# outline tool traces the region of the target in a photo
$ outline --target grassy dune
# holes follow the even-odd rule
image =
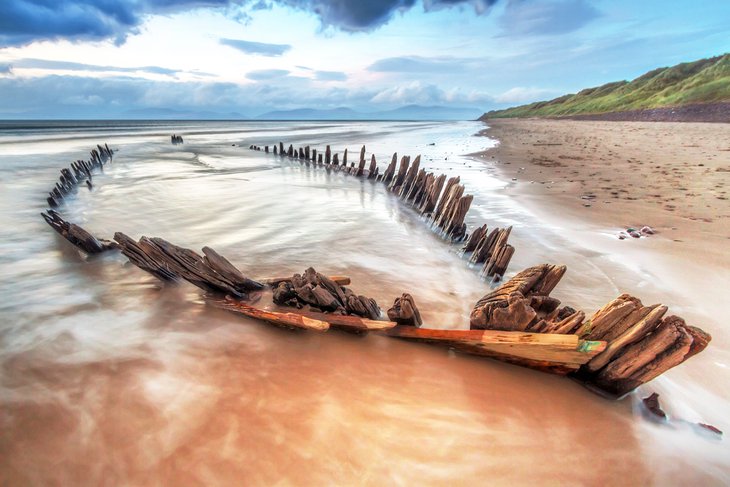
[[[730,101],[730,53],[725,55],[653,70],[631,81],[612,82],[598,87],[583,90],[576,94],[565,95],[555,99],[486,113],[480,118],[541,117],[555,117],[620,112]]]

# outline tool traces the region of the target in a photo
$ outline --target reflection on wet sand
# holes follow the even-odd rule
[[[611,484],[662,482],[670,470],[674,481],[720,482],[728,474],[720,458],[707,453],[727,449],[684,430],[663,443],[664,431],[644,427],[629,401],[609,403],[566,379],[380,336],[355,336],[334,331],[319,335],[278,329],[205,306],[196,287],[163,285],[115,253],[85,260],[47,228],[37,214],[42,209],[44,189],[61,161],[72,160],[85,141],[76,131],[35,147],[18,135],[15,145],[0,137],[0,179],[6,187],[0,202],[0,261],[3,322],[0,328],[0,484],[149,485],[245,484],[249,485],[394,484],[506,484],[510,483]],[[94,192],[82,190],[64,212],[100,237],[123,231],[133,237],[157,235],[189,248],[214,247],[253,277],[291,274],[313,264],[324,273],[350,275],[353,288],[387,307],[403,290],[415,294],[426,324],[447,328],[466,328],[470,308],[489,288],[459,255],[379,185],[276,160],[238,147],[261,139],[377,145],[379,158],[398,149],[422,154],[426,165],[461,172],[476,195],[477,218],[529,226],[534,223],[515,205],[489,191],[500,183],[469,160],[454,155],[482,148],[485,139],[469,139],[477,124],[416,124],[386,123],[227,127],[206,123],[187,132],[176,126],[106,133],[110,145],[121,149],[111,167],[95,179]],[[615,290],[605,271],[579,249],[569,247],[562,256],[579,269],[558,288],[560,298],[589,307],[613,297]],[[548,229],[518,244],[512,270],[549,259],[556,244]],[[682,472],[660,468],[643,444],[670,455],[684,440],[693,445],[676,461]],[[168,131],[185,134],[185,145],[170,147]]]

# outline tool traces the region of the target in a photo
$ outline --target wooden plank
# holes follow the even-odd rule
[[[205,301],[216,307],[239,313],[252,318],[274,324],[279,326],[317,331],[325,331],[329,329],[329,323],[302,315],[298,313],[283,313],[256,308],[240,301],[236,301],[228,297],[224,299],[208,299]]]
[[[329,314],[307,311],[299,310],[295,313],[310,318],[315,319],[329,323],[330,327],[342,330],[363,332],[368,331],[381,331],[391,329],[398,325],[397,323],[390,321],[376,320],[372,320],[352,315],[345,315]]]
[[[576,335],[545,334],[491,330],[446,330],[428,329],[405,326],[398,326],[386,332],[388,336],[450,346],[457,346],[462,350],[483,354],[490,353],[506,355],[516,359],[526,359],[534,361],[568,365],[574,368],[589,361],[593,357],[605,349],[607,343],[600,341],[583,341]]]
[[[284,313],[273,310],[268,310],[254,307],[241,301],[231,299],[229,296],[224,299],[207,297],[205,302],[217,307],[258,319],[264,319],[253,315],[251,309],[256,310],[277,317],[284,315],[291,316],[300,316],[308,320],[312,320],[316,322],[323,322],[332,328],[358,332],[377,331],[387,330],[396,326],[396,322],[365,319],[357,316],[347,315],[328,314],[324,313],[300,310]],[[282,320],[278,317],[276,322],[266,319],[264,320],[277,324]]]

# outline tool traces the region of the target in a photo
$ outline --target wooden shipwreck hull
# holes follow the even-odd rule
[[[69,242],[89,255],[118,248],[133,264],[164,282],[187,281],[204,290],[208,304],[282,327],[321,332],[331,328],[358,333],[375,332],[389,337],[447,347],[468,354],[483,356],[546,372],[567,375],[618,398],[701,352],[711,340],[711,335],[676,316],[666,315],[668,307],[657,304],[645,307],[639,299],[624,293],[586,319],[587,313],[562,304],[550,294],[566,272],[565,266],[543,264],[527,268],[481,298],[470,313],[469,329],[423,329],[421,316],[411,293],[396,298],[384,321],[376,300],[357,294],[344,286],[351,284],[347,276],[325,276],[310,268],[300,275],[255,280],[247,278],[234,264],[207,246],[200,254],[157,237],[134,239],[118,231],[113,242],[95,237],[77,225],[64,220],[58,212],[49,209],[43,216],[48,224]],[[420,159],[402,158],[396,170],[397,155],[380,175],[373,155],[367,170],[364,146],[360,152],[360,164],[347,167],[347,150],[341,159],[327,147],[324,155],[308,147],[284,151],[283,143],[273,153],[383,182],[387,188],[428,218],[451,241],[467,240],[464,249],[473,263],[483,264],[483,275],[496,278],[504,273],[515,248],[506,243],[512,228],[487,230],[486,224],[466,236],[463,220],[472,200],[457,178],[436,177],[419,168]],[[47,201],[50,207],[59,207],[85,178],[87,187],[92,190],[92,173],[112,161],[113,151],[105,145],[93,150],[89,161],[77,161],[63,171]],[[251,304],[266,290],[272,290],[273,300],[287,311],[259,308]]]

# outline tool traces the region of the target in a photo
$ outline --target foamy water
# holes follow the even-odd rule
[[[163,285],[115,253],[85,260],[38,216],[60,168],[86,155],[93,144],[106,142],[117,151],[112,165],[94,178],[93,192],[82,188],[60,211],[101,238],[120,230],[135,238],[155,235],[196,250],[209,244],[253,278],[291,274],[312,265],[324,273],[349,275],[355,292],[371,296],[386,310],[401,292],[412,292],[429,327],[466,328],[470,308],[489,288],[459,255],[459,247],[447,245],[381,185],[247,150],[248,144],[290,143],[357,153],[363,143],[376,154],[382,171],[393,152],[421,156],[426,168],[459,176],[475,198],[467,223],[515,227],[511,238],[517,250],[509,272],[542,262],[568,263],[569,273],[554,294],[566,303],[591,312],[626,289],[649,301],[663,299],[679,314],[705,319],[705,311],[665,299],[682,294],[676,287],[657,284],[649,271],[562,234],[554,225],[535,218],[502,190],[506,185],[488,164],[460,155],[479,151],[494,142],[474,135],[482,126],[476,123],[277,123],[271,122],[0,124],[0,310],[0,484],[131,485],[245,484],[250,485],[369,485],[546,483],[551,484],[701,483],[722,484],[730,481],[727,444],[684,423],[655,424],[641,417],[637,398],[659,390],[671,415],[728,429],[727,342],[716,339],[705,353],[644,388],[636,397],[620,402],[605,401],[569,380],[495,362],[377,336],[358,337],[334,331],[319,335],[281,330],[203,305],[197,287]],[[183,134],[185,145],[170,146],[169,134]]]

